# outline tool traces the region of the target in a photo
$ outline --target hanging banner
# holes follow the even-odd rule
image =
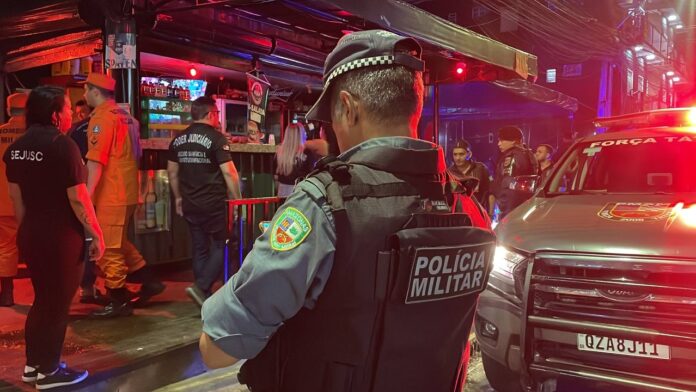
[[[270,85],[267,81],[248,73],[247,72],[248,96],[248,110],[247,123],[249,142],[259,142],[263,136],[263,131],[265,127],[265,119]]]
[[[107,41],[105,57],[105,69],[137,69],[136,52],[136,35],[131,33],[116,33],[107,35]]]

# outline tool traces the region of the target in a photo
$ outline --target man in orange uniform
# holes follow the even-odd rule
[[[9,197],[5,163],[0,158],[0,306],[14,306],[13,287],[13,277],[17,274],[18,253],[16,242],[17,225],[11,201]],[[4,154],[6,149],[26,130],[25,115],[25,107],[28,96],[23,93],[14,93],[7,98],[7,112],[10,117],[8,122],[0,127],[0,157]]]
[[[138,163],[141,153],[139,142],[139,124],[129,114],[115,103],[114,98],[115,80],[106,75],[93,73],[88,76],[85,86],[85,99],[89,105],[95,108],[89,123],[87,133],[88,145],[87,160],[88,178],[87,185],[95,206],[97,218],[103,230],[106,248],[103,258],[97,261],[97,265],[103,274],[110,302],[104,309],[93,313],[94,317],[107,318],[131,315],[132,311],[131,295],[125,286],[127,280],[142,283],[137,302],[141,303],[163,291],[165,287],[161,282],[153,278],[143,257],[127,238],[127,229],[139,200],[138,193]]]

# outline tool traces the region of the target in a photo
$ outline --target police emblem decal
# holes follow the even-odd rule
[[[293,249],[301,244],[305,240],[312,229],[311,225],[306,217],[298,210],[291,207],[287,207],[276,220],[271,231],[270,240],[272,249],[279,251],[287,251]]]
[[[598,213],[598,216],[604,219],[621,222],[637,222],[635,223],[662,221],[670,217],[673,205],[669,203],[653,203],[631,202],[615,202],[606,204]]]

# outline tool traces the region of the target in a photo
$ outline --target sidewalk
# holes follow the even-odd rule
[[[205,370],[198,357],[197,343],[201,330],[199,308],[189,300],[183,291],[192,281],[190,273],[176,273],[163,279],[168,286],[163,294],[153,298],[145,308],[136,309],[134,316],[109,320],[96,320],[88,318],[89,314],[99,306],[79,304],[77,295],[74,301],[62,358],[69,366],[87,369],[90,373],[88,380],[79,386],[79,390],[151,390],[201,373]],[[33,385],[24,384],[20,379],[25,359],[24,324],[29,307],[34,298],[29,278],[15,280],[15,306],[10,308],[0,308],[0,391],[22,391],[34,390]]]

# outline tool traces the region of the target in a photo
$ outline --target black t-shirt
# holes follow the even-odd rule
[[[86,162],[86,155],[88,150],[87,139],[87,132],[90,118],[86,118],[74,124],[68,134],[76,143],[79,148],[82,157]]]
[[[19,185],[26,211],[25,219],[67,219],[69,223],[81,226],[74,214],[67,195],[66,189],[86,182],[86,170],[80,155],[78,147],[72,139],[59,133],[54,127],[32,126],[8,148],[3,157],[5,163],[8,181]]]
[[[227,187],[219,165],[232,160],[227,139],[214,128],[206,124],[194,123],[170,143],[168,160],[179,164],[179,185],[183,201],[183,209],[186,214],[223,212],[227,197]]]

